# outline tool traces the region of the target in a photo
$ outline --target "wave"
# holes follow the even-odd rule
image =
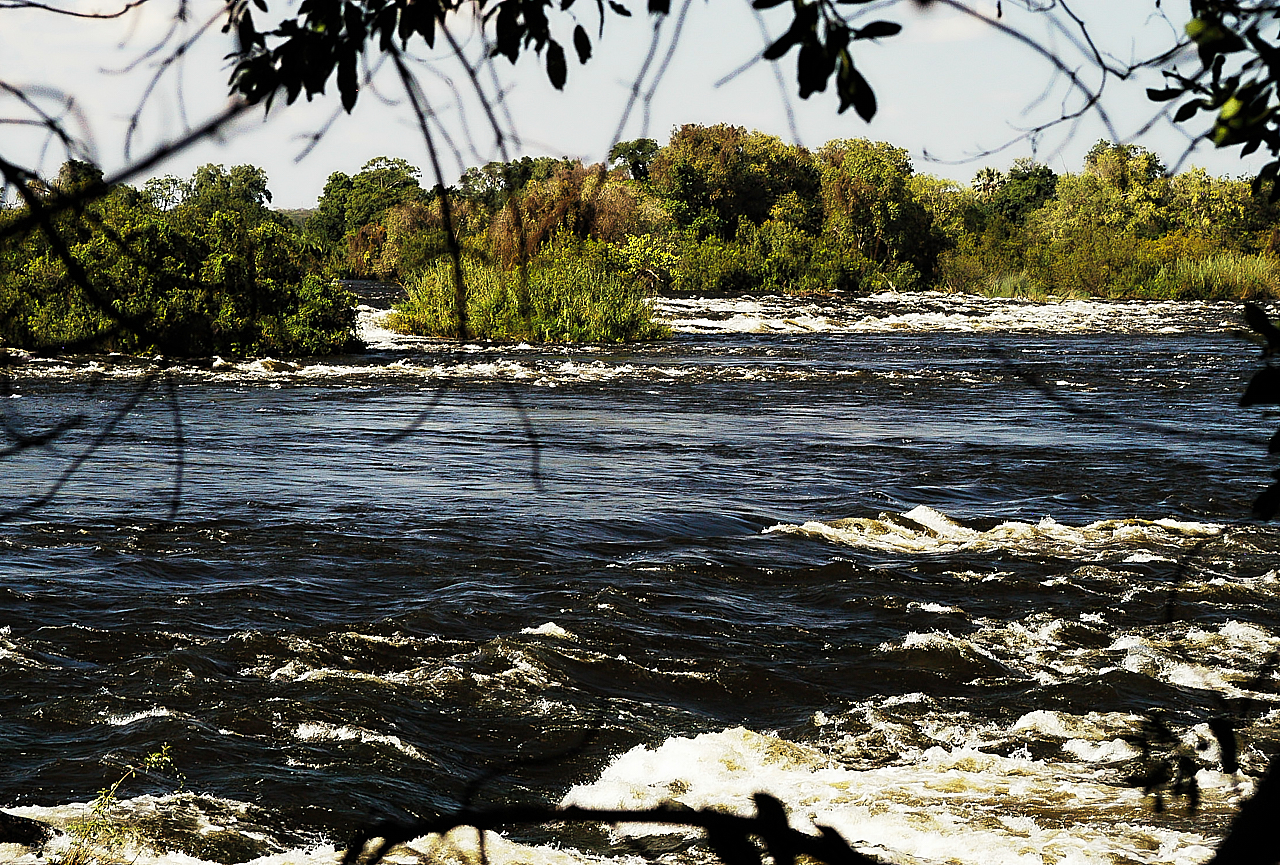
[[[1212,854],[1215,834],[1165,826],[1136,789],[1116,786],[1110,764],[1134,755],[1127,744],[1099,725],[1042,712],[1022,717],[1011,726],[1016,734],[1047,726],[1054,737],[1064,738],[1060,752],[1070,761],[1045,761],[1021,753],[1002,757],[969,744],[936,745],[876,769],[857,769],[842,765],[831,750],[740,727],[691,737],[672,737],[653,749],[641,745],[614,759],[595,781],[572,788],[561,804],[600,808],[643,808],[672,803],[693,808],[713,807],[745,815],[753,813],[750,795],[765,791],[785,803],[794,826],[813,833],[820,824],[834,828],[862,852],[894,863],[980,862],[987,863],[1064,862],[1129,862],[1200,863]],[[1208,823],[1230,811],[1244,793],[1230,777],[1204,770],[1199,775]],[[614,831],[625,836],[673,832],[669,826],[623,826]]]
[[[860,333],[933,332],[983,333],[1001,331],[1047,333],[1175,333],[1215,331],[1240,327],[1239,304],[1224,302],[1164,302],[1060,299],[1043,302],[928,291],[920,292],[883,292],[842,302],[806,302],[795,297],[773,296],[730,299],[676,298],[667,297],[655,299],[655,310],[675,331],[693,333],[779,333],[842,332]]]
[[[1008,520],[984,531],[965,526],[923,504],[903,514],[881,513],[877,518],[846,518],[828,522],[808,521],[802,524],[778,524],[764,529],[765,533],[800,535],[857,548],[912,555],[970,552],[982,553],[1009,552],[1025,555],[1054,555],[1089,561],[1122,554],[1126,562],[1175,561],[1160,553],[1180,550],[1202,539],[1220,536],[1226,527],[1216,524],[1177,520],[1109,519],[1078,526],[1062,525],[1048,516],[1035,523]]]

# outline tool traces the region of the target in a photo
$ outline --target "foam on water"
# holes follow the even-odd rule
[[[1152,520],[1102,520],[1078,527],[1060,524],[1047,516],[1035,524],[1007,520],[984,532],[964,526],[928,506],[921,505],[903,514],[880,514],[878,518],[848,518],[829,522],[809,521],[802,524],[778,524],[764,529],[765,533],[793,534],[823,539],[858,548],[909,554],[1006,551],[1024,554],[1046,554],[1095,559],[1123,550],[1143,545],[1158,545],[1165,548],[1184,546],[1198,539],[1217,536],[1225,530],[1221,525],[1168,519]]]
[[[428,757],[412,745],[405,742],[397,736],[380,734],[362,728],[349,725],[337,725],[319,722],[298,723],[294,734],[298,740],[311,742],[324,741],[350,741],[389,747],[415,760],[428,761]]]
[[[935,746],[888,766],[863,770],[846,767],[821,748],[788,741],[774,735],[736,728],[689,738],[673,737],[655,748],[638,747],[616,758],[595,781],[570,789],[562,804],[602,808],[647,808],[670,802],[694,808],[721,808],[745,815],[752,813],[751,794],[764,791],[785,802],[794,826],[812,832],[820,825],[832,826],[861,851],[891,862],[1084,863],[1117,861],[1197,863],[1211,855],[1214,837],[1168,826],[1143,802],[1140,791],[1114,785],[1114,772],[1097,760],[1129,755],[1121,743],[1074,739],[1065,752],[1080,751],[1091,759],[1074,762],[1053,762],[997,755],[969,746]],[[1207,810],[1226,810],[1240,795],[1229,779],[1201,772]],[[669,833],[670,826],[619,826],[622,834]],[[1023,729],[1042,723],[1061,729],[1067,720],[1019,719]],[[1087,722],[1078,725],[1078,732],[1090,733]]]
[[[779,296],[715,299],[662,297],[654,300],[656,311],[674,330],[693,333],[758,333],[847,332],[870,333],[915,332],[945,332],[1140,333],[1179,333],[1197,329],[1238,326],[1236,308],[1229,303],[1131,302],[1056,299],[1044,302],[930,292],[884,292],[843,302],[831,301],[814,302]]]

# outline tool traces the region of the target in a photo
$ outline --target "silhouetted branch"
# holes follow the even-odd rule
[[[81,12],[31,0],[0,0],[0,9],[31,9],[68,17],[87,19],[113,19],[120,18],[136,8],[144,5],[151,0],[131,0],[117,10],[109,12]]]
[[[460,827],[474,827],[478,832],[494,831],[518,825],[561,823],[647,824],[655,823],[703,829],[710,846],[726,865],[761,865],[761,851],[753,839],[759,839],[775,865],[794,865],[800,856],[829,865],[877,865],[877,860],[855,851],[839,833],[827,826],[818,826],[820,835],[811,835],[792,828],[782,802],[762,792],[754,795],[756,816],[744,817],[708,809],[691,810],[668,806],[635,810],[537,806],[512,806],[487,809],[464,809],[438,817],[412,822],[385,821],[355,834],[343,859],[343,865],[373,865],[383,860],[394,847],[425,835],[443,834]],[[366,850],[373,841],[381,841],[370,853]]]

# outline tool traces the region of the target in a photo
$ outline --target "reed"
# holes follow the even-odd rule
[[[976,286],[977,293],[989,298],[1018,298],[1039,301],[1048,300],[1049,294],[1024,269],[997,275],[990,274],[983,277]]]
[[[1136,292],[1141,297],[1155,299],[1197,300],[1251,300],[1272,298],[1280,294],[1280,262],[1268,257],[1235,253],[1225,253],[1206,258],[1198,259],[1179,258],[1170,265],[1163,266]]]

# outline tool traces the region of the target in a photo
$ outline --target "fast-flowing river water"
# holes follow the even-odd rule
[[[1234,304],[1032,303],[930,294],[883,294],[842,305],[776,298],[658,301],[676,334],[660,344],[619,347],[485,346],[395,337],[363,306],[367,355],[313,362],[260,361],[159,367],[122,358],[24,359],[7,369],[0,546],[0,807],[65,827],[84,818],[95,795],[166,744],[173,763],[124,780],[109,815],[129,862],[331,862],[353,830],[374,820],[508,801],[634,807],[670,802],[750,813],[753,791],[777,795],[800,827],[827,824],[883,863],[1198,862],[1205,860],[1280,737],[1274,653],[1280,650],[1280,532],[1247,519],[1252,500],[1271,481],[1266,446],[1277,420],[1237,406],[1244,384],[1261,363]],[[485,848],[493,863],[709,862],[699,840],[656,827],[624,831],[549,828],[492,838]],[[1196,770],[1200,810],[1165,792],[1163,810],[1130,779],[1146,770],[1141,746],[1163,725],[1151,758],[1181,754]],[[1240,772],[1224,772],[1208,721],[1229,714],[1239,730]],[[393,861],[458,861],[473,835],[439,848],[421,838]],[[37,851],[8,844],[0,860],[40,862]],[[71,835],[50,841],[45,858],[71,850]]]

